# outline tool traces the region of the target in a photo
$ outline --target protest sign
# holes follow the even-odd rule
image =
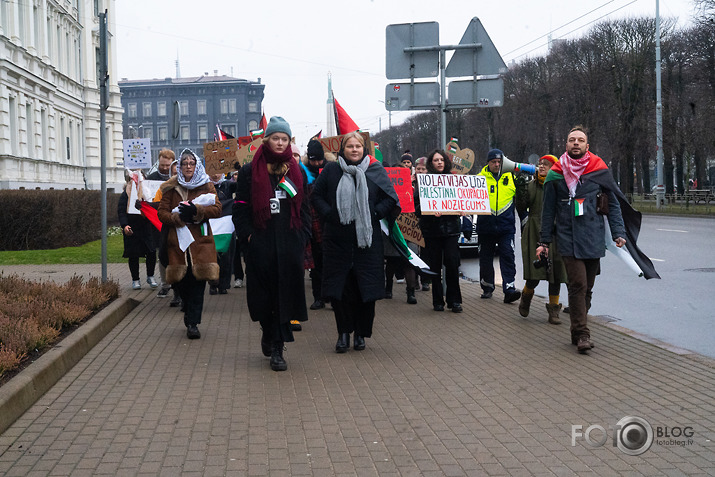
[[[321,143],[325,152],[329,152],[337,154],[340,149],[341,142],[344,135],[334,136],[320,138],[316,139]],[[363,138],[367,146],[368,144],[368,153],[374,156],[374,150],[371,143],[369,133],[365,132],[358,132]]]
[[[262,143],[263,138],[259,137],[248,144],[242,147],[238,150],[237,159],[241,166],[251,162],[255,154]]]
[[[446,146],[445,149],[448,154],[450,154],[450,158],[452,162],[452,171],[458,174],[468,174],[474,164],[475,156],[473,151],[467,148],[461,149],[457,143],[457,139],[453,138]]]
[[[204,144],[203,149],[205,164],[205,170],[208,175],[213,175],[219,173],[227,173],[234,169],[234,165],[237,160],[236,154],[238,150],[237,140],[234,138],[225,140],[207,143]]]
[[[151,167],[150,138],[136,138],[132,139],[123,139],[124,167],[132,170],[139,169],[147,169]]]
[[[486,178],[482,176],[449,174],[417,174],[420,205],[422,214],[433,214],[438,212],[444,214],[458,214],[462,212],[471,215],[475,214],[482,215],[490,215],[490,209]]]
[[[411,180],[410,170],[403,167],[389,167],[385,169],[392,184],[398,196],[401,208],[403,213],[415,212],[414,201],[414,192]]]
[[[396,222],[405,239],[418,245],[424,248],[425,244],[416,214],[412,213],[402,213],[397,217]]]

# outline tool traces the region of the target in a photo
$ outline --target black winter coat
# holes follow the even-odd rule
[[[424,238],[438,238],[452,236],[459,236],[461,232],[461,217],[458,215],[441,215],[439,218],[434,215],[422,215],[420,206],[418,189],[415,185],[414,198],[415,196],[415,210],[416,214],[419,219],[419,226]]]
[[[366,248],[358,248],[355,223],[344,225],[340,223],[336,200],[337,187],[343,173],[338,162],[329,162],[315,181],[311,197],[312,203],[322,222],[323,272],[322,294],[327,298],[341,299],[343,294],[346,279],[351,269],[355,272],[363,302],[375,301],[384,297],[385,283],[383,245],[383,235],[379,220],[387,217],[394,219],[393,215],[398,204],[397,196],[392,197],[367,175],[368,198],[372,219],[372,245]],[[369,166],[381,168],[388,185],[389,181],[383,167],[379,164]]]
[[[236,199],[233,209],[233,220],[239,240],[245,243],[250,238],[245,249],[247,302],[251,319],[257,321],[268,319],[275,311],[281,324],[294,320],[304,321],[308,319],[305,299],[304,272],[304,249],[310,238],[311,219],[308,201],[304,198],[301,205],[301,227],[297,229],[290,229],[291,207],[290,198],[280,199],[280,214],[271,214],[265,229],[255,229],[253,219],[251,186],[252,170],[250,163],[243,166],[239,172],[236,184]],[[269,175],[274,189],[277,185],[280,177]],[[304,181],[303,190],[307,187]]]
[[[154,237],[155,228],[151,224],[143,215],[131,214],[127,214],[128,196],[125,190],[119,198],[117,212],[120,225],[123,231],[125,226],[129,225],[133,231],[133,235],[129,236],[123,233],[124,245],[123,258],[131,258],[144,257],[148,254],[155,253],[156,247]]]

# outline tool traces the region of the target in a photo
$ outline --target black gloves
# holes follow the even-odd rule
[[[185,223],[193,223],[193,220],[197,213],[197,208],[193,203],[189,202],[187,205],[183,203],[179,204],[179,216],[181,220]]]
[[[142,201],[138,199],[135,202],[135,207],[137,210],[141,210],[141,205]]]

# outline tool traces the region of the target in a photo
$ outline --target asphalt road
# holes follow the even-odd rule
[[[715,323],[715,219],[656,216],[644,216],[638,243],[640,247],[652,260],[662,279],[646,280],[638,277],[618,258],[609,252],[601,262],[602,273],[596,280],[590,314],[603,316],[621,326],[682,348],[715,358],[715,334],[712,327]],[[479,276],[478,259],[468,258],[462,260],[462,271],[465,276],[477,280]],[[523,287],[522,271],[519,242],[520,238],[517,233],[517,287]],[[547,296],[546,283],[541,283],[536,291],[537,295]],[[560,301],[567,303],[567,293],[564,285]],[[498,264],[495,259],[495,271],[500,282]]]

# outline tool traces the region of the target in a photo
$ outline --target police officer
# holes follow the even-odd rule
[[[515,215],[514,196],[516,191],[513,174],[509,172],[502,172],[503,151],[497,149],[493,149],[488,152],[487,164],[479,174],[486,177],[491,215],[479,215],[477,221],[477,230],[480,246],[480,283],[483,291],[481,298],[486,299],[491,298],[495,287],[493,260],[497,245],[499,249],[499,260],[502,277],[502,284],[504,295],[504,303],[511,303],[519,299],[522,293],[515,288],[515,273],[516,275],[514,248],[515,226]]]

